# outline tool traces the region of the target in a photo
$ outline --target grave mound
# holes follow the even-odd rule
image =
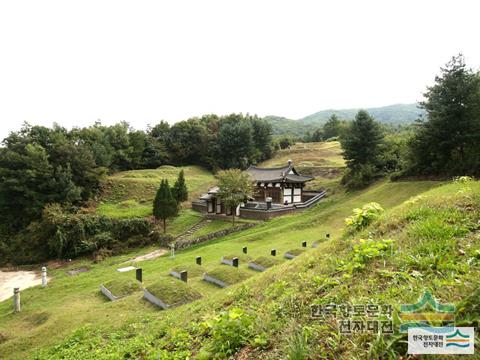
[[[263,256],[256,259],[249,263],[249,267],[255,270],[263,271],[270,267],[271,267],[280,263],[282,262],[279,258]]]
[[[288,259],[292,259],[300,255],[306,251],[305,249],[300,249],[296,248],[298,249],[293,249],[286,252],[284,256]]]
[[[181,305],[195,300],[200,298],[202,295],[185,283],[169,277],[165,277],[155,283],[148,286],[144,291],[144,297],[152,303],[165,309],[175,306]]]
[[[201,266],[197,265],[185,265],[179,266],[181,265],[173,267],[170,271],[171,272],[175,272],[179,274],[182,271],[186,270],[188,273],[188,277],[191,278],[201,276],[205,273],[205,269]]]
[[[141,283],[140,283],[134,279],[126,278],[117,278],[106,282],[101,285],[101,290],[103,294],[112,300],[115,300],[131,294],[142,289]]]
[[[208,272],[204,276],[204,280],[215,284],[219,286],[224,287],[240,282],[250,277],[250,274],[244,270],[236,268],[223,266],[222,267],[216,268]]]

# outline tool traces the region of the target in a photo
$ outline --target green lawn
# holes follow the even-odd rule
[[[99,284],[116,278],[120,274],[115,270],[119,267],[131,265],[127,260],[152,249],[142,249],[129,254],[111,258],[95,265],[88,260],[75,260],[68,268],[50,269],[49,274],[53,278],[47,288],[36,287],[22,291],[22,314],[12,314],[10,300],[0,303],[0,335],[9,339],[0,344],[0,358],[25,358],[36,348],[53,344],[61,340],[72,331],[87,324],[118,327],[129,320],[139,319],[149,315],[163,316],[158,309],[142,299],[140,294],[136,293],[115,302],[108,302],[98,291]],[[180,251],[173,259],[166,255],[156,259],[137,263],[144,270],[144,283],[146,287],[157,282],[161,276],[166,276],[171,269],[195,265],[195,256],[202,256],[202,267],[208,272],[220,267],[220,258],[225,255],[235,254],[240,257],[240,268],[253,276],[258,276],[258,272],[248,269],[247,261],[242,261],[242,246],[248,246],[248,257],[269,256],[271,248],[277,248],[277,258],[281,258],[287,250],[299,248],[303,240],[308,241],[308,252],[313,251],[310,246],[313,241],[324,241],[326,232],[332,234],[332,240],[342,236],[345,217],[351,215],[352,209],[374,200],[387,209],[400,204],[407,199],[439,185],[439,182],[397,182],[393,183],[382,181],[363,191],[349,193],[339,192],[321,202],[313,208],[306,211],[273,219],[256,227]],[[209,302],[224,296],[226,291],[205,282],[199,277],[189,279],[188,286],[202,295],[205,301]],[[74,276],[67,276],[66,270],[86,265],[90,267],[91,271]],[[193,223],[193,214],[187,212],[188,224]],[[39,317],[43,319],[40,325],[35,319]],[[183,223],[183,219],[179,217],[176,221]],[[266,272],[274,271],[274,267]]]

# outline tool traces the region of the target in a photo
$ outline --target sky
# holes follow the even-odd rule
[[[125,120],[138,130],[165,120],[171,123],[207,113],[226,114],[236,112],[264,115],[277,115],[297,119],[323,109],[369,107],[419,101],[439,70],[453,55],[463,52],[469,67],[480,68],[479,24],[480,2],[463,0],[451,1],[434,0],[346,1],[221,0],[129,1],[118,0],[72,1],[33,0],[11,1],[1,0],[0,5],[0,139],[20,128],[23,122],[51,126],[54,121],[66,127],[91,125],[99,118],[105,125]]]

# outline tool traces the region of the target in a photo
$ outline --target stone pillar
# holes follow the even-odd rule
[[[187,282],[188,276],[188,272],[185,270],[180,272],[180,276],[182,281]]]
[[[46,287],[47,285],[47,271],[46,267],[42,267],[42,276],[41,274],[42,282],[42,287]]]
[[[201,256],[197,256],[196,259],[196,263],[197,265],[201,265],[202,263],[202,258]]]
[[[14,312],[16,313],[21,311],[20,293],[20,289],[18,288],[14,288],[14,294],[13,298],[14,302]]]
[[[305,241],[302,242],[302,247],[307,247],[307,242]]]
[[[276,249],[272,249],[271,252],[271,256],[276,256]]]
[[[247,247],[245,247],[247,246],[243,247],[243,249],[242,249],[244,254],[247,254]]]
[[[233,267],[237,267],[237,269],[239,265],[239,261],[238,257],[234,257],[232,260],[232,263]]]

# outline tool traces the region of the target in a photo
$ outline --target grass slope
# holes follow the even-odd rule
[[[188,284],[202,295],[204,299],[177,309],[159,314],[157,309],[141,299],[141,294],[133,295],[115,302],[107,302],[98,292],[98,284],[116,278],[116,269],[133,256],[145,253],[150,249],[143,249],[132,253],[111,258],[101,263],[93,264],[86,260],[75,261],[70,267],[90,266],[91,271],[72,277],[68,276],[65,268],[50,270],[49,275],[53,277],[47,288],[36,287],[22,291],[22,314],[12,314],[10,300],[0,303],[0,332],[7,340],[0,344],[0,358],[24,359],[30,356],[36,348],[58,344],[71,332],[80,328],[78,340],[73,341],[81,352],[85,343],[81,334],[88,335],[93,348],[100,344],[107,346],[104,350],[123,358],[129,342],[123,348],[103,333],[103,329],[121,332],[133,324],[139,336],[143,336],[139,329],[143,326],[148,326],[150,317],[165,324],[173,320],[173,329],[182,325],[186,319],[198,318],[223,308],[225,304],[232,303],[228,292],[206,283],[199,277],[191,279]],[[194,264],[196,256],[202,256],[202,266],[207,272],[217,268],[221,257],[230,254],[241,254],[242,246],[248,246],[248,255],[254,257],[269,256],[271,248],[277,248],[277,255],[300,246],[301,241],[324,241],[327,232],[332,234],[332,243],[342,235],[343,219],[351,214],[352,209],[371,201],[377,201],[386,209],[394,207],[411,197],[438,186],[439,182],[400,182],[392,183],[383,181],[360,192],[348,193],[338,193],[326,199],[313,208],[304,212],[273,219],[256,227],[178,252],[174,259],[165,256],[136,264],[143,269],[145,287],[158,281],[159,276],[167,274],[174,267]],[[279,279],[289,284],[292,267],[311,252],[325,256],[336,253],[335,248],[329,248],[329,244],[321,243],[322,248],[318,251],[310,249],[298,259],[268,270],[272,275],[267,282],[257,272],[247,269],[247,262],[241,262],[240,268],[251,273],[254,279],[247,281],[249,287],[258,283],[265,289]],[[70,352],[62,347],[56,351],[40,358],[57,357]],[[45,313],[49,315],[40,325],[32,320]],[[87,354],[82,358],[101,358],[102,353]],[[67,358],[78,358],[78,353],[72,353]],[[94,326],[88,330],[82,330],[85,325]]]
[[[171,187],[176,180],[179,172],[183,169],[189,194],[189,201],[185,203],[185,206],[189,206],[190,201],[196,198],[210,186],[215,183],[212,173],[200,167],[196,166],[175,167],[173,166],[162,166],[157,169],[124,171],[115,174],[109,177],[103,185],[103,191],[101,196],[98,201],[96,212],[103,215],[111,217],[142,217],[151,215],[152,211],[152,204],[157,190],[162,179],[167,179]]]
[[[402,304],[415,303],[425,290],[429,290],[441,303],[455,303],[457,326],[477,326],[480,319],[480,248],[479,236],[480,208],[480,182],[467,184],[451,184],[434,189],[393,208],[368,227],[349,236],[333,238],[296,259],[260,274],[217,296],[182,307],[154,319],[145,314],[143,323],[135,323],[136,334],[132,337],[128,325],[118,329],[102,328],[98,325],[81,329],[59,346],[45,351],[39,358],[72,358],[81,353],[90,358],[91,349],[108,348],[109,355],[95,353],[99,360],[112,354],[134,357],[183,358],[188,357],[202,359],[215,357],[226,358],[240,350],[242,359],[269,359],[304,358],[302,354],[317,359],[396,359],[406,355],[406,333],[387,336],[368,334],[339,335],[336,320],[331,317],[322,322],[310,318],[310,304],[361,304],[367,303],[392,305],[396,313]],[[386,243],[390,244],[384,248],[377,245]],[[344,266],[350,263],[358,265],[354,267]],[[152,331],[157,331],[158,336],[151,336]],[[394,320],[397,329],[399,320]]]

